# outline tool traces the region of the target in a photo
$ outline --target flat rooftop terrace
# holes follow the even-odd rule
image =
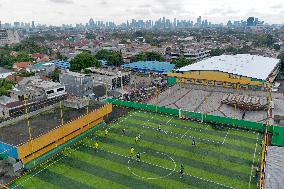
[[[47,133],[61,125],[61,117],[60,108],[59,106],[49,110],[41,113],[34,116],[30,117],[30,121],[31,135],[33,139]],[[19,121],[1,128],[0,129],[0,141],[12,145],[17,146],[21,144],[25,143],[30,140],[29,129],[28,124],[26,119]],[[63,117],[64,123],[69,122],[86,114],[87,112],[87,107],[80,109],[76,109],[63,107]],[[103,106],[103,103],[94,102],[90,102],[89,108],[89,112],[93,111]]]

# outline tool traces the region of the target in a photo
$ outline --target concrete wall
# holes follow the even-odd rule
[[[67,74],[60,74],[60,76],[59,78],[61,83],[64,85],[67,92],[72,95],[80,97],[92,94],[93,92],[93,81],[91,77],[84,77],[82,78]]]

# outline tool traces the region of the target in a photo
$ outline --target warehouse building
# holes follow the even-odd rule
[[[244,89],[261,90],[265,90],[271,87],[271,86],[279,72],[280,66],[280,60],[278,59],[246,54],[240,54],[236,55],[225,55],[213,57],[181,68],[175,71],[175,73],[169,73],[168,76],[176,78],[178,83],[184,83],[201,85],[216,86],[228,88]]]
[[[175,67],[175,65],[168,62],[149,61],[148,61],[140,61],[131,63],[127,64],[124,64],[122,67],[127,70],[130,70],[135,72],[152,73],[158,73],[163,74],[172,71]]]

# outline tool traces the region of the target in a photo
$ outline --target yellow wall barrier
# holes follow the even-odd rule
[[[97,125],[103,121],[103,118],[101,118],[95,121],[91,124],[84,126],[82,130],[81,128],[62,138],[54,142],[35,152],[34,153],[27,156],[22,159],[22,163],[26,164],[27,163],[38,157],[39,157],[55,148],[69,140],[75,137],[91,128],[96,125]]]
[[[23,163],[25,163],[57,147],[57,146],[87,130],[103,121],[103,117],[108,114],[112,112],[112,104],[106,104],[106,105],[97,110],[68,123],[64,124],[64,125],[53,130],[47,133],[32,140],[32,142],[28,141],[25,144],[18,146],[18,153],[19,159],[21,159]]]

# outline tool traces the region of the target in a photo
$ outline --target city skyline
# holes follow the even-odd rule
[[[0,0],[0,20],[4,23],[12,23],[16,21],[23,22],[29,22],[34,21],[38,23],[58,26],[64,24],[86,23],[91,17],[95,20],[108,21],[112,21],[118,24],[133,19],[150,20],[155,20],[166,15],[166,17],[172,20],[175,18],[182,20],[189,20],[196,21],[197,16],[202,16],[202,18],[216,24],[222,23],[226,24],[228,20],[244,20],[250,16],[258,17],[260,19],[270,24],[284,24],[284,5],[281,4],[281,0],[275,0],[272,2],[268,2],[253,0],[249,1],[239,0],[231,0],[227,1],[221,0],[217,1],[207,0],[201,0],[192,2],[188,2],[184,0],[169,0],[165,1],[159,0],[150,0],[146,1],[138,0],[136,1],[126,0],[122,2],[118,2],[113,0],[103,0],[97,1],[85,0],[81,1],[77,0],[30,0],[26,1],[14,0],[12,2],[9,0]]]

